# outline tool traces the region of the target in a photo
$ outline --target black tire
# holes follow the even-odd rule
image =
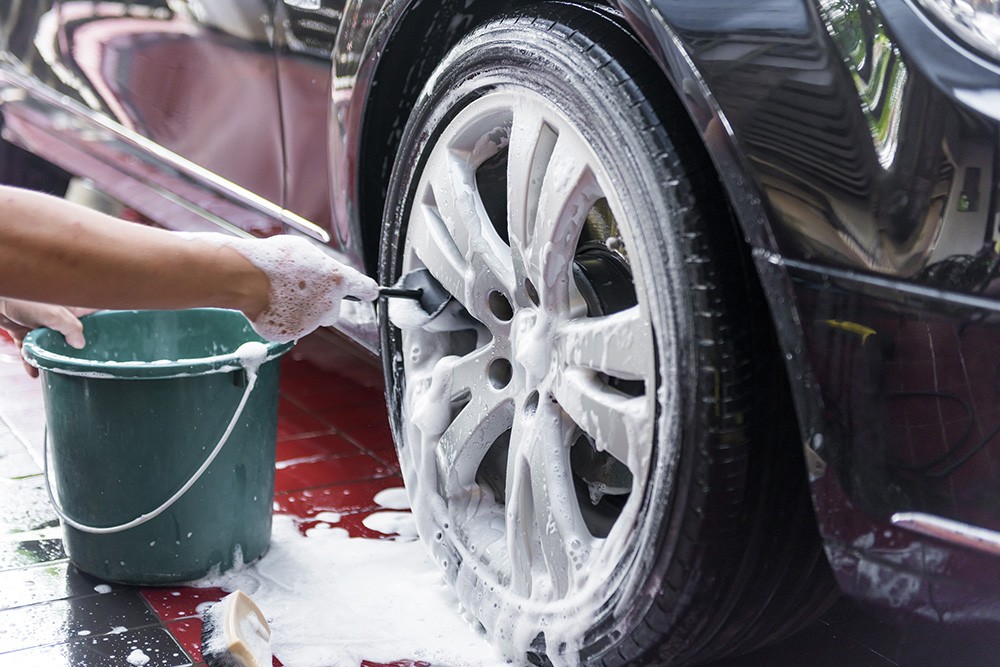
[[[430,331],[397,328],[382,314],[383,354],[394,432],[420,532],[465,606],[506,654],[538,664],[689,664],[743,652],[793,632],[832,602],[834,586],[815,526],[797,428],[767,309],[743,244],[697,134],[648,55],[612,13],[555,3],[534,5],[481,26],[452,50],[421,95],[405,130],[386,201],[379,276],[384,285],[424,263],[422,210],[429,206],[441,217],[434,179],[445,141],[456,143],[475,124],[511,99],[511,125],[519,104],[541,104],[563,133],[577,132],[592,152],[604,196],[620,235],[594,239],[589,216],[570,243],[575,253],[566,277],[584,296],[588,312],[572,320],[588,326],[598,318],[635,308],[648,315],[655,367],[640,385],[593,373],[605,395],[612,390],[651,402],[652,441],[647,466],[602,458],[602,466],[626,466],[630,485],[604,539],[597,534],[583,569],[603,582],[590,588],[561,581],[559,553],[540,558],[562,599],[535,582],[517,584],[518,568],[533,557],[514,552],[519,544],[545,553],[548,525],[505,524],[505,537],[480,544],[478,514],[510,502],[510,515],[530,504],[539,524],[565,512],[554,505],[539,517],[534,485],[527,503],[506,498],[518,486],[509,479],[523,445],[510,434],[467,445],[483,455],[472,485],[453,481],[461,459],[422,421],[422,391],[433,391],[443,362],[494,345],[497,350],[487,380],[511,395],[512,433],[536,437],[542,429],[518,431],[517,420],[531,420],[544,407],[555,421],[571,421],[578,408],[557,402],[557,379],[514,390],[508,387],[541,371],[521,367],[527,345],[513,332],[521,312],[546,308],[531,280],[517,276],[509,293],[478,286],[476,277],[457,298],[473,318]],[[511,209],[494,205],[490,179],[507,181],[512,157],[500,138],[475,171],[474,189],[482,205],[475,222],[493,221],[497,238],[527,256],[516,230],[506,228]],[[449,387],[451,427],[477,400],[478,387]],[[566,455],[567,471],[594,489],[594,472]],[[580,425],[581,439],[569,441],[573,451],[587,443],[598,453],[606,443]],[[477,251],[471,230],[448,241],[471,258]],[[611,287],[598,286],[585,266],[597,252],[596,269]],[[614,562],[605,571],[598,545]],[[513,525],[524,529],[508,547]],[[511,331],[511,341],[497,340],[503,331]],[[508,466],[487,462],[499,456]]]

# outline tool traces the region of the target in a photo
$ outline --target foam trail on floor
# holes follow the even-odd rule
[[[422,660],[437,666],[492,667],[509,664],[495,652],[482,634],[461,613],[458,601],[419,541],[401,538],[380,540],[345,537],[340,530],[310,531],[310,537],[302,536],[293,518],[278,514],[274,519],[272,543],[268,555],[253,565],[196,583],[200,586],[217,586],[229,591],[240,589],[252,596],[271,626],[271,644],[274,655],[285,664],[297,667],[324,667],[330,665],[358,665],[364,660],[388,663],[402,659]],[[398,516],[393,527],[400,528]]]

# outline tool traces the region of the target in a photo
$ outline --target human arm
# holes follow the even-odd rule
[[[41,302],[110,309],[171,309],[209,306],[242,310],[262,336],[275,341],[291,340],[338,319],[341,299],[348,295],[374,301],[378,293],[375,281],[328,256],[314,245],[298,237],[281,236],[264,239],[244,239],[218,234],[179,234],[129,223],[58,198],[0,185],[0,296]]]
[[[52,196],[0,185],[0,294],[4,297],[82,307],[120,309],[167,309],[206,306],[240,309],[252,320],[265,310],[269,301],[269,277],[233,248],[206,243],[193,242],[170,232],[130,223]]]

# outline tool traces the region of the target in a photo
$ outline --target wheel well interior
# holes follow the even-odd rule
[[[511,10],[537,4],[540,0],[442,0],[433,3],[416,0],[409,5],[379,58],[366,104],[360,143],[358,209],[365,265],[371,269],[378,266],[379,245],[384,204],[394,162],[407,121],[421,91],[434,70],[452,47],[481,24]],[[649,90],[657,90],[671,100],[671,106],[682,115],[674,115],[677,134],[694,138],[700,134],[665,73],[646,71],[647,79],[658,76],[662,80],[649,85]],[[543,0],[548,3],[568,4],[620,15],[615,0]],[[747,233],[737,221],[738,215],[730,210],[734,242],[748,244]],[[699,138],[694,141],[682,141],[687,150],[708,154],[709,148]],[[717,165],[709,158],[704,162],[711,165],[721,198],[728,201],[726,190],[719,177]],[[652,63],[655,59],[623,19],[621,26],[633,33],[637,47],[646,51]]]

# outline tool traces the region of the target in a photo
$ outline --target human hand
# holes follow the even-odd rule
[[[275,342],[285,342],[297,339],[321,326],[335,325],[339,318],[342,300],[348,296],[367,301],[378,299],[378,285],[374,280],[345,264],[336,260],[312,243],[302,238],[288,235],[280,235],[262,239],[248,239],[213,233],[194,233],[184,237],[228,247],[242,255],[267,276],[270,283],[268,306],[250,322],[262,337]]]
[[[78,317],[91,313],[94,309],[73,308],[13,299],[0,300],[0,327],[10,333],[19,352],[25,336],[34,329],[45,326],[60,332],[71,347],[82,349],[85,345],[83,326]],[[26,370],[32,377],[38,377],[38,370],[24,362]]]

